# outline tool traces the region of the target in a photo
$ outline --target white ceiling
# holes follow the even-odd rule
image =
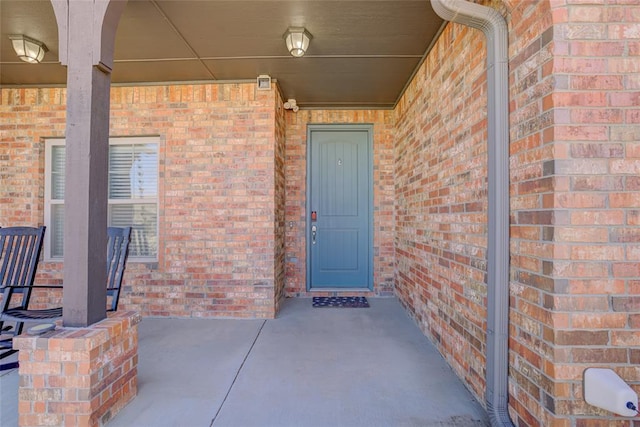
[[[112,81],[116,84],[150,82],[253,80],[260,74],[267,74],[278,80],[285,98],[296,98],[300,107],[392,108],[441,29],[443,21],[434,13],[429,1],[394,0],[390,1],[366,0],[259,0],[255,1],[185,0],[129,0],[117,31]],[[39,85],[66,84],[66,69],[58,63],[58,33],[50,0],[0,0],[0,85]],[[15,56],[8,38],[9,34],[23,34],[44,42],[50,50],[41,64],[29,64],[22,62]],[[313,36],[309,50],[303,58],[293,58],[287,52],[282,35],[289,26],[304,26]]]

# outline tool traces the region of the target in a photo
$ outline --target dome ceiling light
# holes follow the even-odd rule
[[[309,46],[310,40],[314,37],[303,27],[289,27],[283,36],[285,40],[287,48],[290,54],[295,57],[302,57],[306,52]]]

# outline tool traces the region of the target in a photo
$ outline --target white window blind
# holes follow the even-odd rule
[[[115,138],[110,140],[108,176],[108,222],[110,226],[132,226],[132,233],[129,254],[130,258],[147,259],[156,259],[158,244],[157,222],[158,212],[157,204],[158,182],[158,147],[157,138],[148,138]],[[48,235],[48,258],[61,258],[63,254],[64,222],[65,149],[64,140],[47,140],[48,157],[47,182]]]

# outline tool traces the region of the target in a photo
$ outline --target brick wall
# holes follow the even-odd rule
[[[583,399],[582,376],[586,367],[612,367],[625,380],[640,391],[639,347],[640,327],[635,320],[638,310],[638,246],[640,235],[634,216],[638,207],[638,132],[637,95],[640,81],[632,73],[640,71],[640,13],[624,2],[567,2],[511,3],[511,159],[512,255],[511,342],[512,384],[512,400],[519,424],[568,426],[631,425],[631,421],[620,419],[586,404]]]
[[[512,417],[519,425],[551,425],[554,419],[543,409],[552,396],[564,393],[545,372],[545,368],[553,364],[555,350],[553,345],[545,340],[544,333],[557,327],[563,319],[544,305],[545,292],[552,292],[557,283],[548,268],[555,255],[547,237],[553,214],[545,209],[542,200],[552,194],[557,183],[553,177],[544,174],[544,164],[552,160],[555,154],[550,141],[544,137],[553,126],[554,116],[544,109],[542,99],[553,91],[555,78],[546,68],[553,54],[551,19],[548,1],[528,4],[512,2],[510,26],[510,58],[511,129],[510,134],[511,174],[511,261],[510,364],[519,368],[511,370],[510,386]]]
[[[41,336],[22,335],[14,340],[15,349],[19,349],[20,379],[18,406],[20,426],[103,426],[137,395],[138,334],[137,327],[141,317],[136,313],[119,311],[108,318],[87,328],[58,328]]]
[[[35,224],[42,223],[44,204],[44,186],[42,181],[44,174],[44,144],[41,139],[43,136],[64,135],[66,123],[66,100],[64,90],[44,88],[46,89],[27,89],[1,90],[0,119],[0,227],[12,224]]]
[[[276,96],[274,108],[275,112],[275,152],[274,165],[275,187],[275,212],[274,235],[275,252],[274,267],[275,289],[275,314],[279,311],[280,304],[285,296],[285,288],[286,274],[285,267],[286,253],[285,230],[286,190],[286,122],[282,99],[279,92],[276,92]]]
[[[66,124],[66,91],[56,88],[22,88],[18,89],[0,89],[0,226],[35,226],[42,225],[44,220],[44,170],[45,146],[43,138],[53,136],[64,136]],[[35,284],[46,284],[61,285],[62,280],[58,265],[53,263],[44,268],[41,262]],[[33,295],[34,307],[38,307],[38,294],[44,300],[61,301],[60,292],[37,290]]]
[[[529,2],[511,1],[504,4],[492,2],[508,18],[510,33],[511,274],[510,329],[510,414],[518,426],[628,426],[634,423],[588,405],[583,401],[582,374],[586,367],[611,367],[638,391],[640,387],[639,325],[638,200],[638,108],[640,37],[637,8],[629,7],[629,2]],[[397,292],[402,301],[468,386],[482,399],[484,392],[486,231],[485,98],[483,38],[479,32],[450,23],[397,108],[396,179],[396,207]]]
[[[434,343],[456,372],[479,397],[483,398],[485,381],[486,277],[487,190],[486,177],[486,89],[484,69],[484,41],[482,35],[460,25],[448,25],[396,108],[395,183],[396,294],[423,331]]]
[[[282,160],[283,143],[282,124],[276,129],[275,105],[280,102],[276,91],[256,91],[253,83],[242,84],[115,87],[111,90],[111,136],[160,135],[159,198],[159,254],[157,264],[128,263],[121,300],[123,309],[135,310],[144,315],[210,317],[274,317],[276,288],[282,288],[283,274],[274,267],[283,259],[282,240],[273,241],[275,233],[282,228],[283,207]],[[43,223],[44,165],[43,137],[64,137],[65,117],[65,89],[15,89],[3,88],[0,109],[3,127],[0,157],[3,184],[0,189],[0,226]],[[45,263],[39,266],[38,282],[59,283],[61,275],[60,263]]]
[[[393,221],[393,112],[388,110],[301,110],[296,113],[289,111],[285,112],[286,122],[286,159],[285,164],[286,178],[286,293],[290,296],[308,296],[306,289],[306,240],[305,233],[307,217],[306,208],[306,172],[307,124],[373,124],[373,166],[374,216],[373,220],[374,234],[374,284],[373,295],[392,295],[394,290],[393,267],[394,252],[393,243],[394,226]]]
[[[306,271],[304,242],[306,174],[306,123],[374,123],[374,295],[393,294],[393,113],[389,111],[302,111],[294,113],[281,109],[280,93],[256,91],[249,85],[201,85],[130,87],[112,87],[111,114],[111,136],[160,135],[159,226],[161,232],[158,264],[128,263],[121,302],[123,308],[137,310],[144,315],[261,317],[273,314],[282,296],[287,295],[306,294]],[[2,113],[17,121],[8,140],[25,139],[31,162],[38,161],[42,172],[28,177],[33,180],[28,187],[38,191],[27,202],[16,196],[26,187],[20,187],[5,197],[12,202],[1,206],[10,214],[25,208],[33,218],[12,223],[35,224],[43,222],[44,166],[44,145],[41,138],[64,136],[65,89],[3,89]],[[45,262],[39,268],[37,283],[60,284],[62,264]],[[60,300],[59,292],[38,291],[34,299],[35,308],[45,301]],[[9,165],[18,153],[13,146],[3,144],[0,153]],[[56,129],[39,117],[55,107],[58,114]],[[12,168],[11,178],[19,182],[27,178],[26,168]],[[21,131],[33,122],[47,125],[32,127],[28,137]],[[234,198],[231,207],[226,202],[229,197]],[[284,227],[292,221],[294,228]]]
[[[638,321],[640,310],[640,230],[638,221],[640,180],[640,109],[640,9],[637,2],[571,2],[550,2],[552,25],[552,60],[541,61],[540,76],[552,75],[552,92],[541,97],[542,116],[551,118],[553,125],[542,132],[542,144],[552,152],[553,160],[543,161],[540,182],[553,185],[553,194],[542,190],[538,199],[541,219],[534,225],[542,227],[542,241],[538,242],[539,278],[523,285],[532,291],[520,307],[533,306],[550,326],[542,327],[541,341],[553,348],[553,363],[544,365],[543,377],[552,390],[540,393],[544,419],[552,420],[557,425],[632,425],[630,421],[613,418],[610,413],[598,410],[583,402],[582,377],[585,367],[611,367],[638,392],[640,387],[640,325]]]
[[[112,135],[161,135],[160,257],[157,265],[130,264],[122,307],[136,309],[147,315],[272,317],[282,294],[290,296],[306,295],[305,262],[306,126],[310,123],[372,123],[374,127],[374,294],[385,295],[395,291],[404,305],[470,389],[484,400],[486,307],[486,96],[484,38],[478,31],[450,23],[394,111],[318,110],[283,111],[277,92],[256,92],[253,85],[192,85],[112,89]],[[510,302],[510,412],[517,425],[569,426],[630,425],[630,421],[617,418],[589,406],[582,400],[582,373],[587,366],[611,366],[640,392],[640,198],[639,98],[640,90],[640,16],[636,0],[618,0],[607,3],[579,0],[526,2],[512,0],[488,2],[508,17],[510,52],[511,295]],[[64,135],[64,89],[2,89],[0,164],[0,219],[14,223],[41,223],[43,215],[43,137]],[[37,281],[58,282],[59,265],[44,263]]]

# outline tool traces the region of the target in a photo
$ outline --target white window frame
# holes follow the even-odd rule
[[[64,200],[52,200],[51,195],[52,179],[51,181],[52,165],[52,147],[57,146],[66,146],[66,138],[45,138],[45,177],[44,194],[45,198],[44,215],[44,222],[46,227],[51,231],[51,219],[52,205],[57,205],[64,204]],[[150,205],[155,204],[156,212],[156,227],[157,245],[155,257],[141,257],[129,256],[130,262],[150,263],[154,263],[158,261],[159,246],[160,246],[159,237],[159,195],[160,179],[159,164],[157,166],[158,175],[155,202],[145,199],[134,198],[128,199],[108,199],[108,205],[127,204],[145,204]],[[143,137],[109,137],[109,146],[118,145],[147,144],[156,144],[158,162],[159,163],[160,147],[160,138],[157,136],[147,136]],[[54,262],[60,262],[64,261],[64,256],[51,256],[51,232],[45,233],[44,246],[44,255],[45,261]]]

